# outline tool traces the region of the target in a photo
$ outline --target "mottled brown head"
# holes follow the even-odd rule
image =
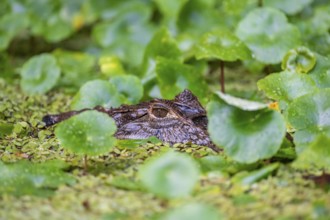
[[[189,90],[185,90],[176,96],[173,100],[155,99],[148,102],[144,102],[136,105],[123,105],[119,108],[105,109],[101,107],[93,108],[95,110],[106,113],[115,120],[117,127],[117,131],[115,135],[118,139],[145,139],[154,136],[165,142],[172,144],[177,143],[192,143],[212,147],[214,146],[209,137],[207,130],[207,119],[206,112],[196,97]],[[56,115],[49,115],[44,117],[44,121],[50,125],[59,122],[83,111],[89,110],[91,109],[83,109],[85,110],[68,112]]]

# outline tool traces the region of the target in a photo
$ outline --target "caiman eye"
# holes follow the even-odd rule
[[[167,116],[168,112],[169,111],[163,108],[153,108],[151,112],[155,117],[159,118],[163,118]]]

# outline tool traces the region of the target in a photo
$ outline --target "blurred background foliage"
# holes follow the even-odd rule
[[[168,1],[154,0],[125,1],[111,0],[74,0],[70,1],[58,0],[3,0],[0,7],[0,27],[1,75],[9,81],[19,76],[20,70],[15,68],[32,56],[42,53],[48,53],[56,58],[61,75],[52,86],[47,86],[36,93],[43,93],[54,87],[65,87],[74,92],[87,81],[98,78],[105,79],[118,74],[133,74],[139,76],[143,84],[145,96],[158,97],[169,97],[167,85],[175,82],[179,90],[187,86],[202,98],[205,94],[200,93],[195,82],[186,75],[180,73],[172,80],[164,81],[162,75],[166,73],[161,66],[170,61],[173,68],[183,68],[187,64],[197,70],[194,76],[211,72],[217,65],[216,60],[230,61],[243,60],[235,63],[235,67],[242,66],[245,72],[257,74],[280,69],[278,65],[287,51],[301,44],[325,56],[330,53],[330,3],[326,0],[298,0],[290,1],[276,0],[272,1],[242,0],[172,0]],[[42,82],[39,78],[38,82],[32,82],[32,87]],[[219,54],[219,51],[226,51],[226,54]],[[265,8],[258,12],[256,8]],[[226,67],[231,67],[230,63],[226,63]]]

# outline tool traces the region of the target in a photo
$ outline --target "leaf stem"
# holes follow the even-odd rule
[[[224,73],[224,63],[221,59],[220,61],[220,78],[221,92],[225,93],[225,84],[224,80],[225,82]]]
[[[263,0],[258,0],[258,7],[263,7]]]
[[[88,159],[86,153],[83,158],[84,168],[84,173],[87,174],[88,168],[88,162],[87,164],[88,160],[87,162]]]

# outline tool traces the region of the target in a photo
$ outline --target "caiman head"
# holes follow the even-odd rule
[[[106,109],[102,107],[97,107],[93,109],[95,110],[106,113],[115,120],[117,127],[116,138],[121,139],[145,139],[154,136],[163,141],[171,144],[178,143],[191,143],[210,147],[215,150],[218,150],[211,141],[207,131],[207,119],[206,112],[198,100],[196,96],[186,89],[172,100],[154,99],[148,102],[143,102],[136,105],[123,105],[117,108]],[[57,123],[83,111],[90,110],[92,109],[85,109],[78,111],[74,111],[63,113],[56,115],[46,115],[43,119],[47,126]]]

